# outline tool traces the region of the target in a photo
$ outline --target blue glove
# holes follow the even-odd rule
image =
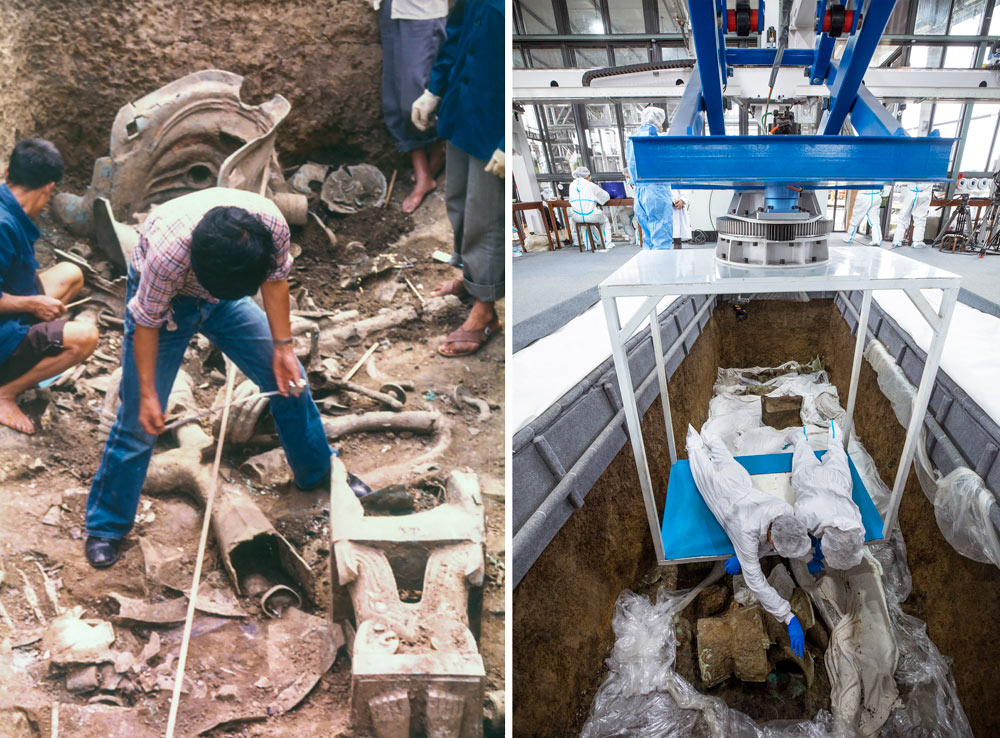
[[[736,575],[741,572],[741,565],[736,555],[733,555],[725,562],[724,569],[727,574]]]
[[[826,567],[824,563],[823,564],[824,556],[821,549],[821,541],[817,539],[814,539],[814,555],[812,560],[807,565],[807,569],[809,573],[815,576]]]
[[[790,640],[790,646],[792,651],[797,657],[802,658],[804,647],[804,632],[797,618],[794,615],[787,626],[788,633]]]

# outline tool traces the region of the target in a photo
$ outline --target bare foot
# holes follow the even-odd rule
[[[450,334],[438,349],[439,353],[446,356],[462,356],[474,353],[485,343],[488,338],[499,331],[500,323],[492,303],[476,302],[466,319],[460,328]]]
[[[32,421],[22,412],[13,399],[0,397],[0,423],[15,430],[29,435],[33,435],[35,431]]]
[[[443,146],[433,148],[429,157],[429,170],[432,177],[436,178],[440,173],[444,167],[445,161],[445,150]]]
[[[439,297],[449,295],[455,295],[460,297],[466,293],[465,287],[464,278],[460,276],[447,281],[439,285],[432,290],[430,294],[431,297]]]
[[[425,196],[436,188],[436,182],[429,178],[423,182],[418,181],[411,192],[404,201],[401,208],[404,213],[411,213],[415,211],[422,202]]]

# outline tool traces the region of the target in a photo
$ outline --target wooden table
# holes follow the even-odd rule
[[[569,226],[570,220],[569,216],[570,202],[564,199],[555,199],[546,201],[549,210],[552,217],[553,226],[556,231],[558,244],[559,238],[559,231],[555,216],[555,211],[557,208],[563,210],[563,221],[570,239],[570,245],[574,245],[572,230]],[[602,207],[614,206],[631,207],[634,205],[634,198],[612,198],[602,205]],[[642,232],[640,227],[639,231],[640,247],[642,246]]]
[[[539,210],[542,222],[549,245],[548,250],[554,250],[553,241],[546,217],[545,203],[538,201],[532,201],[530,202],[524,202],[514,203],[512,207],[513,211],[513,219],[518,235],[522,250],[524,250],[524,231],[517,213],[532,210]],[[558,242],[558,230],[557,235],[556,242]]]

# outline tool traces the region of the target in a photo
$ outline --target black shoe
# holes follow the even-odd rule
[[[348,473],[348,481],[349,485],[356,497],[361,498],[373,493],[369,486],[354,474]]]
[[[85,552],[88,562],[95,568],[101,569],[109,567],[118,561],[120,554],[120,542],[119,540],[88,536],[85,543]]]

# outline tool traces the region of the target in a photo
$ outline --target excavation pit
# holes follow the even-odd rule
[[[656,569],[650,533],[631,450],[627,441],[513,591],[515,731],[545,737],[578,736],[588,716],[596,690],[608,673],[604,664],[614,641],[611,623],[618,595],[626,589],[655,595],[659,586],[672,591],[694,586],[709,572],[709,563]],[[814,299],[807,302],[752,300],[747,321],[739,321],[731,306],[722,300],[711,310],[698,339],[686,342],[689,349],[669,380],[674,438],[683,439],[689,423],[699,428],[705,423],[718,367],[777,366],[791,358],[804,364],[820,354],[843,403],[847,395],[855,337],[831,299]],[[997,729],[996,714],[986,708],[993,678],[980,649],[991,642],[985,626],[951,627],[962,612],[976,612],[1000,602],[995,592],[1000,571],[960,556],[940,534],[932,509],[912,473],[902,499],[900,523],[906,542],[914,592],[901,604],[904,612],[925,620],[930,637],[952,665],[959,697],[976,735],[989,735]],[[863,360],[855,418],[856,433],[869,452],[883,481],[893,481],[905,431],[897,422],[869,364]],[[658,515],[662,519],[669,465],[662,411],[656,399],[644,414],[643,429]],[[795,700],[765,700],[741,682],[725,698],[730,705],[758,719],[812,719],[817,705]],[[678,456],[687,456],[681,443]],[[817,662],[817,678],[824,672]],[[997,653],[985,658],[991,664]]]

